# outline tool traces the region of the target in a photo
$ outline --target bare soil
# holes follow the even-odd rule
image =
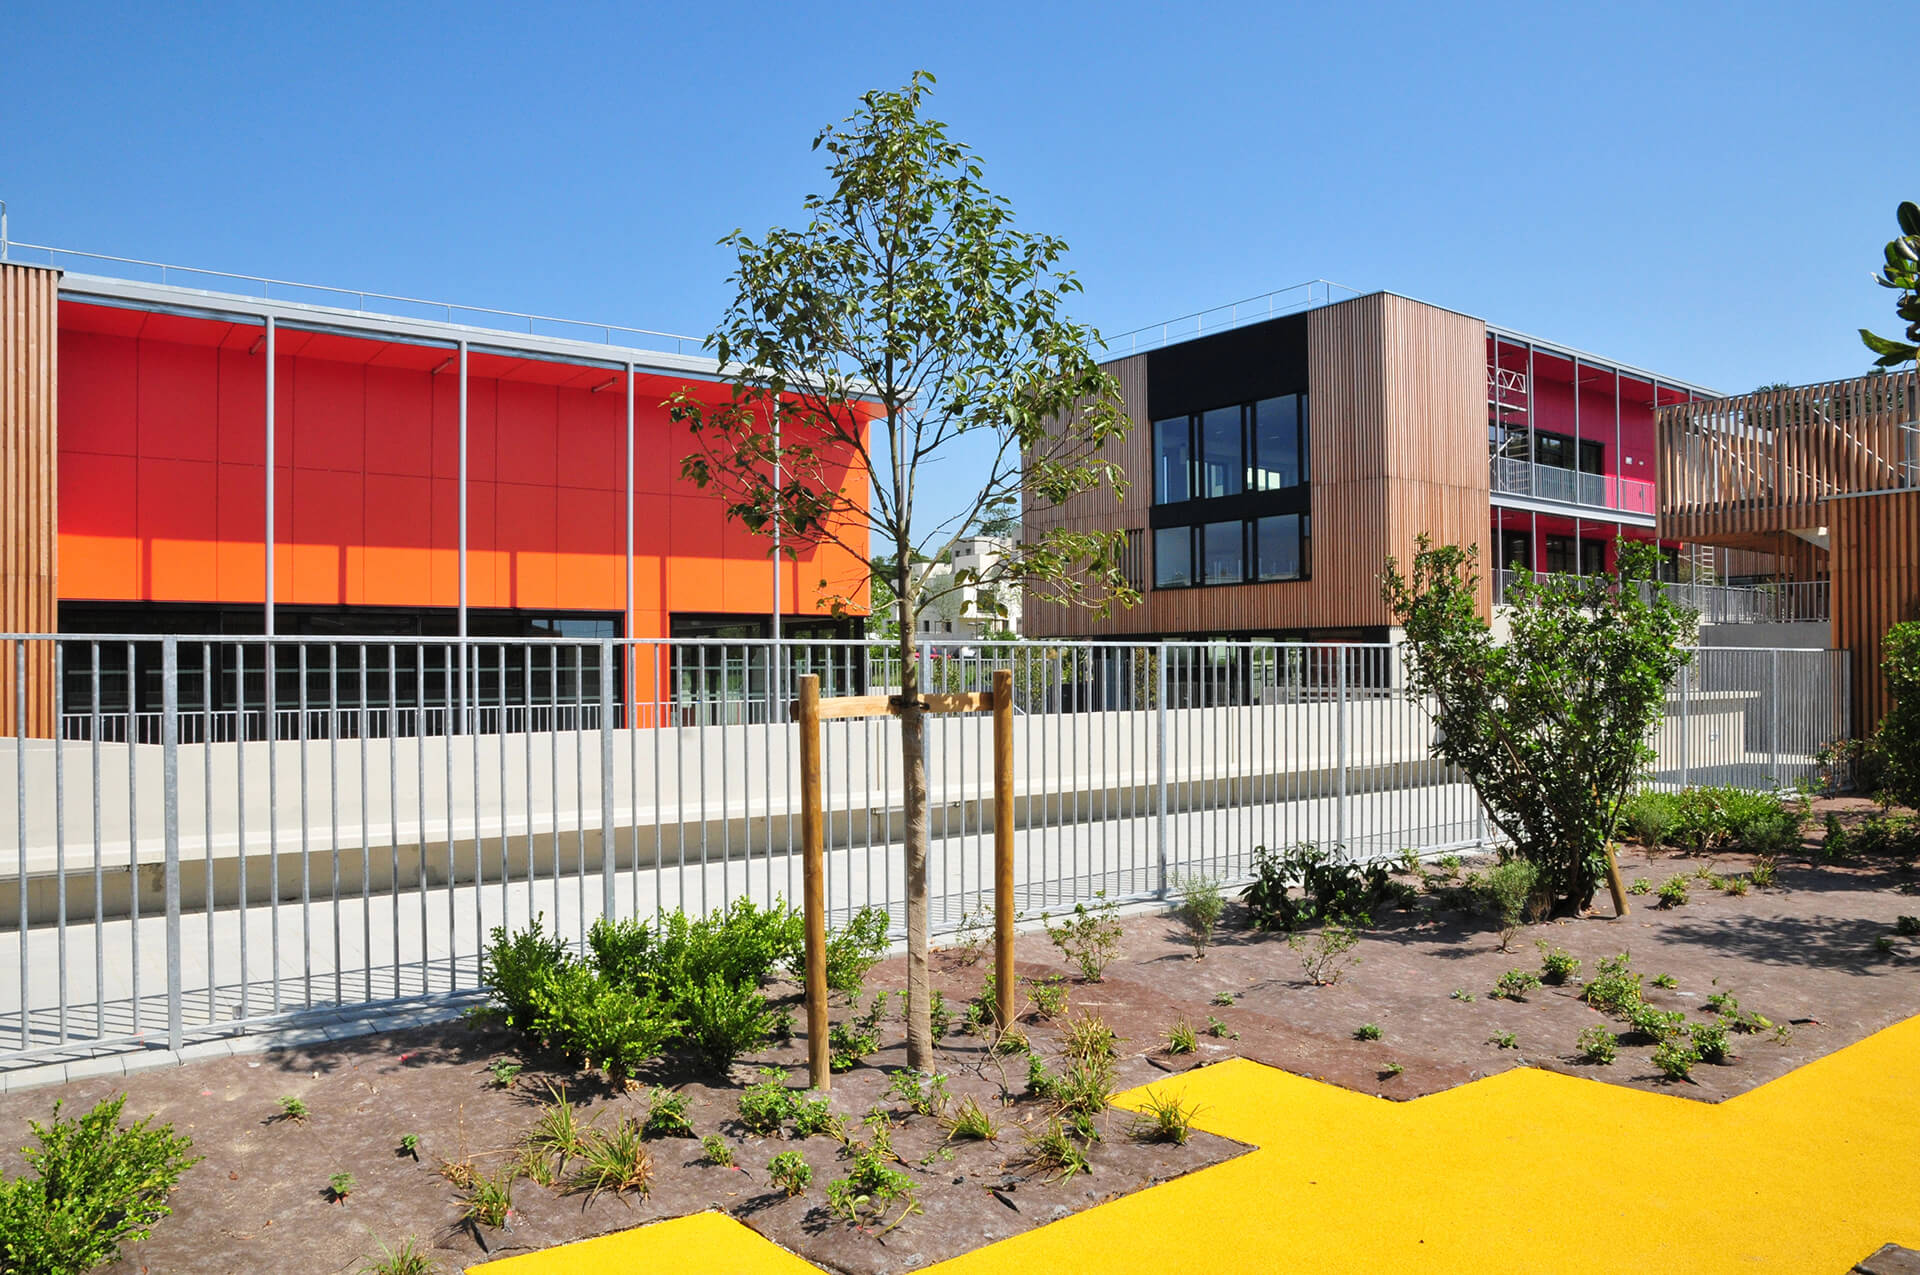
[[[508,1158],[552,1083],[563,1083],[602,1120],[645,1113],[645,1093],[620,1093],[521,1051],[503,1031],[458,1023],[0,1096],[0,1124],[11,1146],[61,1098],[72,1112],[125,1087],[129,1116],[152,1112],[192,1136],[203,1161],[174,1195],[175,1215],[113,1268],[123,1272],[351,1270],[382,1241],[419,1236],[444,1269],[708,1208],[723,1209],[813,1263],[863,1275],[917,1268],[1239,1153],[1238,1143],[1198,1133],[1184,1147],[1129,1140],[1125,1113],[1110,1113],[1089,1174],[1059,1181],[1023,1163],[1023,1129],[1043,1119],[1044,1106],[1027,1098],[1000,1107],[987,1098],[1024,1089],[1025,1059],[1007,1061],[1004,1077],[978,1037],[954,1033],[943,1042],[943,1066],[955,1095],[978,1094],[1006,1126],[996,1143],[951,1143],[929,1117],[904,1118],[895,1143],[925,1210],[881,1237],[831,1217],[824,1208],[826,1182],[845,1173],[837,1144],[823,1137],[793,1143],[745,1136],[737,1123],[737,1095],[759,1066],[786,1066],[804,1084],[804,1039],[747,1060],[726,1080],[671,1067],[644,1078],[686,1091],[695,1128],[728,1137],[742,1169],[706,1163],[696,1140],[658,1140],[651,1196],[585,1198],[519,1182],[510,1230],[482,1233],[460,1223],[457,1195],[436,1170],[437,1160],[470,1157],[489,1170]],[[1829,808],[1851,823],[1873,807],[1844,800],[1817,803],[1808,854],[1781,858],[1775,888],[1735,896],[1711,888],[1696,872],[1748,874],[1749,855],[1690,858],[1625,848],[1620,863],[1626,880],[1689,877],[1690,902],[1663,910],[1652,893],[1632,897],[1630,915],[1613,918],[1603,890],[1594,914],[1525,928],[1506,953],[1485,921],[1452,913],[1429,892],[1412,911],[1378,917],[1333,985],[1314,985],[1284,937],[1254,933],[1235,904],[1215,947],[1195,960],[1180,924],[1162,913],[1128,917],[1121,952],[1100,983],[1071,982],[1072,1012],[1097,1012],[1122,1036],[1121,1087],[1236,1055],[1395,1100],[1415,1097],[1516,1066],[1534,1066],[1709,1102],[1734,1096],[1920,1011],[1920,939],[1893,936],[1897,917],[1920,913],[1920,872],[1890,859],[1823,866],[1812,851]],[[1702,1019],[1708,994],[1726,991],[1785,1030],[1735,1037],[1736,1057],[1672,1082],[1650,1065],[1651,1045],[1627,1036],[1610,1067],[1580,1062],[1574,1040],[1584,1026],[1611,1022],[1579,1000],[1579,983],[1601,958],[1626,952],[1647,981],[1648,1000]],[[882,1093],[905,1053],[896,1007],[877,1055],[835,1080],[833,1108],[856,1119],[876,1103],[905,1114]],[[1566,949],[1583,962],[1580,977],[1512,1001],[1489,995],[1503,971],[1540,968],[1539,941]],[[936,955],[936,980],[957,1016],[991,965],[955,950]],[[813,1189],[791,1201],[768,1186],[767,1160],[797,1148],[814,1167]],[[1028,978],[1071,972],[1041,932],[1019,938],[1019,973]],[[1179,1021],[1200,1030],[1197,1054],[1168,1055],[1164,1035]],[[280,1095],[299,1095],[313,1112],[306,1122],[274,1121]],[[494,1084],[486,1065],[502,1057],[527,1064],[508,1089]],[[346,1203],[328,1202],[327,1177],[352,1171],[359,1185]],[[1058,1022],[1024,1024],[1043,1054],[1057,1054]],[[899,988],[905,971],[898,958],[875,969],[869,989]],[[421,1163],[397,1153],[403,1133],[419,1136]],[[1379,1041],[1354,1038],[1362,1023],[1379,1027]]]

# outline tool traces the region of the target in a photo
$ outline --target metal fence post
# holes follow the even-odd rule
[[[1689,783],[1690,713],[1692,660],[1681,665],[1679,673],[1680,725],[1679,758],[1680,787],[1684,789]],[[1697,649],[1693,658],[1701,658]]]
[[[611,921],[615,913],[616,880],[613,786],[613,714],[614,642],[603,638],[600,647],[599,707],[601,792],[601,841],[603,904],[603,916]]]
[[[1338,705],[1336,720],[1336,737],[1338,772],[1338,795],[1336,809],[1336,839],[1343,853],[1348,853],[1349,810],[1348,805],[1348,696],[1347,647],[1338,645],[1335,649],[1337,664]]]
[[[1780,673],[1781,649],[1775,648],[1771,653],[1770,685],[1769,741],[1771,757],[1771,778],[1776,790],[1780,785]]]
[[[178,1051],[183,1047],[181,908],[178,788],[178,661],[177,638],[169,635],[162,640],[162,689],[163,805],[165,938],[168,1049]]]
[[[1168,864],[1168,766],[1167,663],[1169,648],[1163,641],[1157,648],[1155,696],[1156,716],[1156,786],[1155,827],[1157,862],[1157,894],[1162,898],[1167,897],[1169,887]]]

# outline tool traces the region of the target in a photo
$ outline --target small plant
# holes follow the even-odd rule
[[[1699,1059],[1691,1043],[1677,1041],[1666,1041],[1655,1048],[1651,1060],[1655,1068],[1670,1079],[1679,1080],[1689,1080],[1693,1066]]]
[[[1651,892],[1653,888],[1652,882],[1648,879],[1643,877],[1637,877],[1630,884],[1628,888],[1629,894],[1637,896],[1645,895]]]
[[[754,983],[729,981],[723,974],[713,972],[703,983],[684,989],[676,999],[677,1011],[685,1020],[685,1038],[713,1069],[724,1072],[741,1056],[761,1046],[775,1033],[782,1015],[768,1004]]]
[[[982,1107],[975,1097],[969,1096],[959,1102],[942,1122],[948,1133],[948,1139],[991,1141],[998,1139],[999,1130],[988,1111]]]
[[[1052,1174],[1051,1182],[1065,1181],[1078,1173],[1090,1171],[1090,1163],[1085,1150],[1066,1130],[1059,1117],[1050,1117],[1040,1129],[1027,1135],[1026,1153],[1028,1162],[1039,1171]]]
[[[1197,1105],[1183,1105],[1175,1095],[1158,1096],[1149,1088],[1142,1096],[1140,1109],[1129,1126],[1128,1135],[1139,1141],[1162,1142],[1184,1145],[1190,1136],[1192,1122],[1199,1110]]]
[[[964,967],[972,967],[982,958],[993,935],[993,918],[989,910],[983,908],[963,912],[954,932],[954,949],[958,955],[958,963]]]
[[[1370,1022],[1360,1025],[1353,1033],[1354,1039],[1361,1041],[1378,1041],[1382,1039],[1383,1033],[1378,1025]]]
[[[1055,924],[1048,914],[1042,913],[1042,922],[1049,939],[1068,962],[1077,968],[1084,981],[1091,983],[1101,982],[1106,967],[1118,953],[1122,931],[1117,915],[1117,905],[1100,892],[1092,908],[1084,903],[1076,904],[1072,914]]]
[[[1545,984],[1557,986],[1563,985],[1578,976],[1582,962],[1565,949],[1550,945],[1543,939],[1536,944],[1542,955],[1541,980]]]
[[[1474,1003],[1478,997],[1473,993],[1464,989],[1455,989],[1448,994],[1450,999],[1466,1003]]]
[[[328,1178],[328,1192],[331,1199],[336,1202],[344,1202],[352,1193],[357,1185],[354,1175],[349,1172],[336,1172]]]
[[[1372,924],[1377,907],[1396,899],[1405,905],[1412,893],[1405,883],[1393,881],[1388,863],[1374,863],[1363,866],[1348,859],[1344,846],[1303,842],[1282,851],[1257,846],[1253,855],[1253,881],[1241,894],[1256,930],[1292,932],[1327,923],[1364,927]]]
[[[1488,1043],[1495,1045],[1499,1050],[1518,1049],[1518,1039],[1513,1032],[1505,1030],[1496,1032],[1488,1038]]]
[[[840,1118],[831,1111],[829,1100],[824,1097],[815,1096],[810,1098],[795,1098],[791,1111],[792,1133],[795,1138],[804,1138],[821,1135],[839,1137],[842,1129]]]
[[[1726,1064],[1730,1059],[1730,1031],[1723,1022],[1694,1022],[1689,1029],[1693,1048],[1699,1059],[1710,1064]]]
[[[1731,992],[1714,992],[1705,997],[1705,1005],[1711,1011],[1722,1016],[1738,1016],[1739,1004],[1737,997]]]
[[[1908,915],[1900,915],[1896,919],[1894,931],[1896,935],[1907,937],[1920,936],[1920,916]]]
[[[1512,939],[1526,923],[1538,886],[1538,869],[1534,863],[1524,858],[1512,858],[1500,862],[1487,872],[1482,887],[1491,913],[1495,917],[1500,935],[1500,950],[1504,952],[1510,949]]]
[[[659,1138],[689,1138],[697,1136],[687,1113],[688,1100],[687,1095],[656,1086],[649,1090],[648,1110],[642,1129],[643,1137],[650,1139]]]
[[[1396,1078],[1404,1073],[1404,1066],[1396,1061],[1389,1061],[1380,1070],[1380,1078],[1384,1080]]]
[[[1423,865],[1421,858],[1417,850],[1408,847],[1402,849],[1398,857],[1401,870],[1411,875],[1418,876],[1422,873]]]
[[[523,1146],[510,1163],[511,1170],[518,1176],[524,1177],[542,1187],[553,1187],[560,1179],[560,1166],[556,1160],[547,1156],[530,1146]]]
[[[951,1011],[943,994],[938,989],[931,992],[929,1004],[929,1018],[932,1035],[936,1041],[943,1039],[950,1031],[952,1027]]]
[[[549,1099],[535,1123],[522,1139],[523,1145],[537,1157],[550,1161],[551,1174],[563,1171],[567,1160],[580,1154],[584,1146],[586,1125],[579,1119],[577,1109],[569,1100],[564,1086],[548,1084]]]
[[[1219,880],[1211,877],[1188,876],[1178,884],[1182,900],[1175,913],[1185,929],[1196,960],[1204,958],[1213,941],[1220,920],[1224,912],[1225,901]]]
[[[857,999],[867,974],[886,952],[890,922],[887,912],[880,907],[868,906],[853,915],[842,929],[829,931],[826,944],[826,981],[830,990]]]
[[[1604,1026],[1595,1024],[1581,1030],[1576,1041],[1580,1056],[1584,1061],[1598,1065],[1608,1065],[1614,1062],[1617,1056],[1617,1038],[1613,1032]]]
[[[1657,894],[1657,906],[1664,909],[1673,909],[1687,904],[1689,900],[1689,888],[1688,879],[1682,875],[1675,875],[1667,879],[1659,888]]]
[[[894,1073],[885,1093],[915,1114],[930,1117],[938,1117],[944,1112],[949,1101],[947,1077],[936,1073],[924,1073],[906,1070]]]
[[[1686,1035],[1686,1017],[1683,1011],[1663,1011],[1643,1002],[1630,1007],[1625,1016],[1629,1024],[1639,1033],[1656,1044],[1672,1041]]]
[[[1599,959],[1597,974],[1584,985],[1583,997],[1592,1007],[1605,1013],[1623,1015],[1642,1001],[1641,976],[1630,969],[1628,953],[1622,953],[1616,957]]]
[[[1057,1097],[1059,1090],[1059,1078],[1047,1067],[1043,1058],[1036,1053],[1028,1055],[1027,1092],[1030,1096],[1045,1100],[1052,1100]]]
[[[831,1071],[849,1070],[879,1049],[879,1039],[876,1031],[862,1028],[855,1023],[839,1023],[831,1026],[828,1039]]]
[[[1198,1043],[1197,1033],[1191,1023],[1183,1019],[1170,1027],[1165,1034],[1165,1051],[1170,1055],[1192,1054],[1197,1051]]]
[[[1208,1018],[1207,1034],[1212,1037],[1224,1039],[1239,1039],[1239,1033],[1222,1020],[1210,1014]]]
[[[1506,999],[1514,1001],[1524,1001],[1528,993],[1538,988],[1541,984],[1541,978],[1532,971],[1515,968],[1508,971],[1500,976],[1490,996],[1496,999]]]
[[[803,1194],[810,1185],[813,1177],[813,1169],[797,1151],[790,1150],[776,1154],[768,1165],[769,1179],[772,1185],[783,1190],[789,1198]]]
[[[1069,1059],[1085,1062],[1107,1062],[1116,1056],[1118,1039],[1114,1031],[1098,1014],[1083,1012],[1069,1022],[1062,1045],[1063,1052]]]
[[[513,1168],[509,1164],[491,1176],[473,1169],[464,1192],[461,1216],[462,1221],[497,1229],[505,1225],[512,1210],[512,1190],[515,1178]]]
[[[827,1189],[828,1208],[833,1215],[852,1222],[879,1222],[898,1201],[901,1210],[878,1234],[883,1234],[919,1208],[916,1196],[917,1184],[905,1174],[889,1166],[877,1151],[869,1146],[856,1154],[846,1177],[831,1182]]]
[[[433,1275],[438,1268],[414,1238],[408,1237],[396,1248],[390,1248],[383,1242],[377,1242],[380,1250],[379,1256],[365,1261],[358,1269],[357,1275]]]
[[[786,1073],[779,1069],[767,1068],[760,1071],[761,1081],[746,1087],[742,1092],[738,1105],[740,1122],[751,1133],[763,1136],[777,1135],[783,1124],[794,1116],[796,1097],[786,1084]]]
[[[500,1088],[509,1088],[523,1069],[523,1064],[505,1059],[495,1059],[487,1066],[493,1082]]]
[[[588,1204],[602,1192],[611,1191],[617,1194],[633,1191],[644,1197],[649,1193],[654,1171],[651,1151],[646,1146],[641,1124],[628,1116],[616,1121],[612,1129],[590,1131],[579,1158],[580,1166],[568,1181],[569,1189],[587,1192]]]
[[[1894,955],[1897,951],[1897,945],[1892,935],[1882,934],[1875,939],[1875,951],[1882,955]]]
[[[1230,1007],[1236,1004],[1237,998],[1235,993],[1228,991],[1218,991],[1210,999],[1210,1004],[1223,1007]]]
[[[1071,1061],[1054,1084],[1051,1099],[1061,1114],[1084,1121],[1105,1112],[1110,1102],[1114,1077],[1111,1062],[1105,1061]]]
[[[1734,875],[1723,878],[1720,887],[1725,895],[1736,897],[1743,897],[1748,894],[1750,883],[1748,876]]]
[[[1748,877],[1753,887],[1759,889],[1769,889],[1774,886],[1777,874],[1777,862],[1773,855],[1760,855],[1755,860],[1750,869]]]
[[[1028,988],[1033,1017],[1039,1021],[1049,1021],[1063,1014],[1068,1007],[1068,990],[1064,977],[1054,976],[1029,981]]]
[[[710,1162],[719,1167],[728,1168],[735,1168],[735,1158],[731,1147],[720,1135],[712,1134],[702,1138],[701,1143],[704,1156]]]
[[[397,1154],[410,1157],[417,1163],[419,1159],[418,1139],[417,1135],[409,1133],[402,1136],[399,1141]]]
[[[281,1112],[274,1119],[296,1123],[304,1123],[310,1118],[311,1112],[304,1100],[296,1096],[284,1096],[277,1100]]]
[[[1651,981],[1652,986],[1659,989],[1670,990],[1677,988],[1679,984],[1677,978],[1669,973],[1662,973],[1654,977]]]
[[[1358,960],[1351,952],[1359,940],[1358,932],[1344,925],[1329,921],[1311,937],[1300,934],[1289,934],[1289,943],[1300,957],[1306,977],[1314,986],[1329,986],[1338,982],[1347,966]]]

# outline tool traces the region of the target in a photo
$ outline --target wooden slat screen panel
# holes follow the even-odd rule
[[[57,632],[57,356],[56,319],[58,272],[48,268],[0,263],[0,452],[0,495],[5,542],[0,549],[0,631],[23,633]],[[0,735],[16,731],[22,693],[25,697],[27,734],[46,738],[54,734],[52,643],[28,643],[26,687],[17,686],[17,653],[12,642],[0,645]]]
[[[1920,619],[1920,490],[1832,498],[1826,505],[1831,547],[1833,641],[1851,653],[1852,728],[1862,736],[1869,734],[1892,703],[1880,670],[1886,631],[1898,622]]]

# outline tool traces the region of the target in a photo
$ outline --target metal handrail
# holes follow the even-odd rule
[[[1297,284],[1104,338],[1104,345],[1110,357],[1120,357],[1162,347],[1183,340],[1333,303],[1338,292],[1350,298],[1362,295],[1359,291],[1323,278],[1315,278]],[[1304,298],[1277,306],[1276,299],[1302,293]],[[1209,324],[1208,317],[1224,313],[1224,320]]]

